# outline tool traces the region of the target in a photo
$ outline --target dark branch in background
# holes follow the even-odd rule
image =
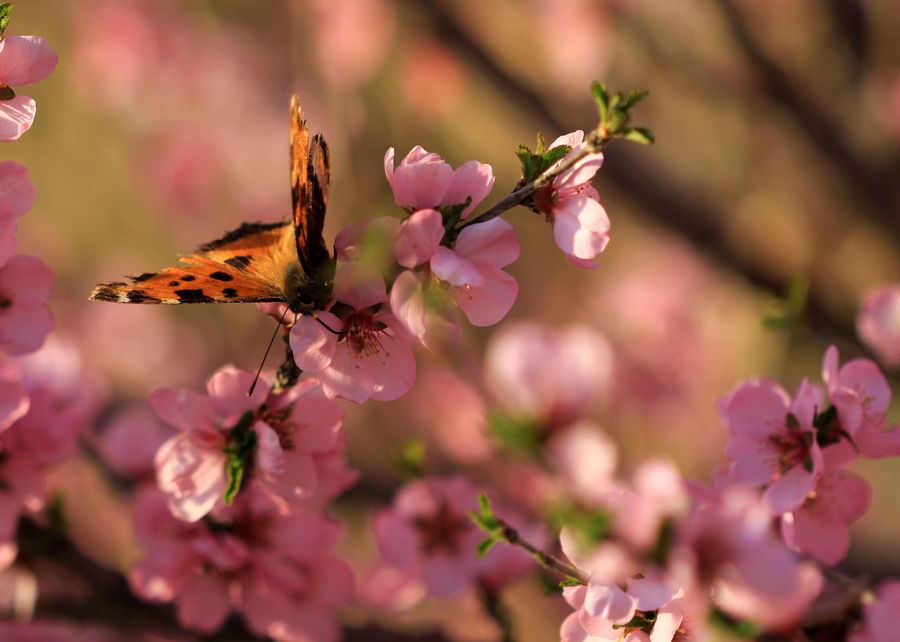
[[[866,0],[824,0],[824,7],[829,13],[834,31],[842,37],[846,44],[851,59],[850,70],[850,79],[855,83],[862,79],[863,71],[869,60],[870,48],[870,36],[867,17]]]
[[[19,535],[24,547],[19,561],[27,565],[31,562],[45,569],[50,566],[64,577],[77,578],[79,587],[78,596],[55,597],[49,596],[40,598],[36,605],[35,618],[57,621],[66,620],[83,625],[107,626],[123,633],[153,634],[181,639],[186,632],[177,623],[173,606],[168,604],[157,605],[144,602],[133,595],[124,576],[101,565],[82,553],[67,539],[54,530],[39,526],[29,521],[22,521]],[[414,632],[391,631],[372,626],[343,628],[343,642],[449,642],[448,638],[438,631]],[[233,615],[220,631],[201,638],[207,642],[246,642],[257,639],[245,629],[239,617]],[[90,590],[85,592],[82,582],[89,584]]]
[[[790,282],[789,277],[777,277],[729,248],[722,222],[728,220],[726,215],[698,196],[701,190],[679,184],[656,163],[645,150],[622,145],[607,157],[603,170],[611,185],[637,204],[648,219],[657,225],[687,240],[697,249],[720,265],[743,276],[749,283],[779,297],[785,294]],[[423,0],[411,4],[425,12],[442,40],[457,50],[476,69],[489,79],[492,85],[513,104],[530,112],[541,125],[559,133],[567,131],[571,128],[558,117],[540,93],[508,72],[481,43],[471,36],[440,0]],[[836,315],[822,296],[812,287],[804,313],[804,320],[813,332],[838,341],[860,354],[869,352],[857,341],[852,317]]]
[[[844,180],[866,207],[866,214],[871,221],[890,233],[896,241],[900,240],[900,198],[896,186],[896,168],[875,164],[869,160],[869,156],[856,149],[847,135],[843,122],[853,122],[852,116],[838,121],[811,99],[809,91],[801,86],[773,61],[754,37],[732,0],[715,0],[721,9],[732,34],[766,93],[783,107],[806,137],[808,143],[828,161],[839,180]]]

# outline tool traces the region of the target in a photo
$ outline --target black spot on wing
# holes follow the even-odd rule
[[[148,295],[144,290],[134,289],[128,291],[125,295],[126,300],[131,303],[160,303],[161,299]]]
[[[130,277],[133,283],[137,283],[145,281],[150,279],[157,275],[155,273],[146,272],[136,276]]]
[[[119,302],[119,295],[113,286],[121,284],[108,284],[98,286],[91,292],[90,299],[94,300],[110,302]]]
[[[189,282],[194,281],[196,277],[192,275],[188,274],[187,275],[183,275],[181,278],[182,281]]]
[[[237,241],[248,236],[262,232],[278,229],[290,224],[289,220],[273,223],[244,223],[238,228],[227,233],[221,238],[206,244],[200,246],[199,251],[204,252],[212,251]]]
[[[222,291],[222,295],[226,298],[234,298],[238,296],[238,291],[234,288],[223,288]]]
[[[205,295],[203,289],[183,289],[179,290],[175,290],[174,293],[182,303],[207,303],[215,301],[210,297]]]
[[[236,255],[238,256],[231,257],[223,261],[230,266],[236,269],[246,272],[248,267],[252,261],[252,257],[244,255]]]
[[[180,285],[180,282],[177,280],[173,280],[168,283],[168,285],[172,287],[176,287]]]
[[[233,279],[232,275],[221,271],[217,271],[210,274],[210,278],[214,279],[219,281],[228,282],[232,281]]]

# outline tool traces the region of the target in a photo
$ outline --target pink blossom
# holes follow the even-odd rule
[[[134,591],[146,601],[175,602],[178,620],[184,627],[202,634],[218,631],[231,611],[241,613],[250,631],[258,637],[268,636],[279,642],[336,642],[340,634],[334,611],[349,601],[352,593],[352,574],[347,564],[331,554],[341,531],[339,526],[320,515],[300,509],[283,517],[264,494],[252,489],[237,498],[233,506],[217,510],[210,520],[189,524],[177,521],[168,516],[165,497],[152,490],[143,491],[135,500],[134,517],[137,534],[145,548],[145,557],[129,571],[129,581]]]
[[[452,249],[440,244],[444,235],[441,214],[435,210],[420,210],[398,227],[395,237],[394,254],[399,264],[409,268],[424,266],[419,273],[403,272],[396,278],[391,291],[391,306],[398,319],[410,333],[429,347],[434,344],[433,335],[443,327],[454,325],[447,315],[446,298],[460,308],[474,326],[488,326],[498,323],[510,310],[518,293],[517,280],[501,269],[518,259],[520,246],[511,225],[499,218],[467,227],[460,232]],[[452,334],[455,330],[449,329],[441,334]]]
[[[14,363],[0,363],[0,434],[7,429],[28,412],[30,403],[27,391],[23,384],[21,371]]]
[[[384,157],[384,168],[386,177],[393,191],[396,203],[407,210],[412,211],[464,204],[471,197],[471,203],[463,210],[461,218],[465,219],[471,212],[491,191],[494,179],[491,166],[474,161],[468,161],[455,170],[436,153],[430,153],[417,145],[394,167],[394,147],[389,148]]]
[[[770,381],[760,380],[743,384],[733,391],[721,402],[720,409],[731,431],[731,439],[727,448],[727,454],[732,463],[731,474],[736,481],[754,486],[766,486],[765,500],[775,515],[798,509],[814,489],[823,469],[823,456],[817,441],[813,420],[817,409],[822,407],[821,391],[804,380],[793,402],[780,387]]]
[[[0,570],[8,568],[15,559],[18,551],[16,540],[16,533],[19,520],[22,515],[35,513],[43,507],[47,492],[44,476],[37,462],[27,454],[16,450],[4,440],[2,461],[0,461]]]
[[[469,514],[478,510],[477,488],[464,477],[445,478],[423,478],[407,484],[397,494],[391,507],[380,511],[373,518],[373,528],[383,564],[423,583],[428,592],[437,597],[451,597],[460,593],[479,580],[497,586],[530,568],[530,559],[517,548],[497,546],[481,559],[477,554],[477,546],[484,538],[484,533],[474,525]],[[519,528],[523,522],[519,517],[495,508],[495,513]],[[522,536],[540,536],[534,529],[526,529]]]
[[[765,630],[780,630],[797,622],[821,590],[822,576],[813,564],[801,564],[773,535],[770,509],[754,490],[740,486],[727,487],[715,500],[698,504],[676,529],[675,542],[668,560],[669,575],[691,598],[693,610],[701,609],[710,594],[717,607],[732,617],[757,623]],[[700,621],[700,614],[695,613],[693,617]]]
[[[170,508],[175,516],[186,521],[198,521],[222,501],[227,484],[228,448],[249,448],[240,464],[252,469],[253,481],[284,512],[289,505],[309,498],[317,486],[316,454],[327,453],[341,446],[338,437],[344,413],[334,403],[320,396],[316,380],[305,380],[284,393],[271,393],[265,380],[260,381],[250,397],[246,393],[254,377],[252,373],[227,366],[217,371],[208,381],[206,396],[187,390],[156,389],[149,394],[150,403],[162,420],[181,431],[161,445],[155,459],[157,481],[161,490],[168,495]]]
[[[29,398],[28,411],[0,436],[1,450],[25,454],[41,467],[55,465],[73,457],[77,451],[79,437],[88,427],[96,415],[104,396],[101,387],[84,370],[80,353],[74,345],[53,335],[40,350],[16,360],[20,381]]]
[[[28,176],[27,170],[24,166],[12,161],[0,162],[0,265],[4,265],[15,252],[16,246],[17,219],[32,209],[35,197],[35,189]]]
[[[601,506],[613,486],[613,477],[618,460],[618,455],[615,445],[611,439],[596,427],[586,422],[580,422],[553,434],[546,446],[547,459],[556,471],[568,496],[588,506]]]
[[[492,390],[510,414],[540,422],[549,427],[562,426],[588,414],[598,400],[604,396],[610,384],[613,363],[612,352],[604,337],[586,326],[573,326],[559,329],[527,321],[507,324],[493,335],[486,350],[486,377]]]
[[[0,40],[0,91],[9,92],[10,88],[29,85],[42,80],[54,70],[58,60],[57,55],[49,46],[44,39],[37,36],[23,36],[7,35]],[[30,128],[35,117],[36,107],[34,99],[24,95],[16,96],[9,98],[0,98],[0,141],[7,142],[16,140]]]
[[[586,551],[579,544],[577,536],[569,528],[564,528],[560,539],[563,551],[574,564],[589,577],[589,584],[563,588],[563,598],[575,611],[563,622],[560,633],[562,642],[583,642],[618,641],[624,635],[626,639],[648,639],[633,636],[648,636],[654,642],[670,642],[680,627],[683,614],[680,605],[683,591],[672,586],[670,581],[651,568],[642,569],[623,547],[611,541],[603,542]]]
[[[340,397],[361,403],[371,398],[383,401],[396,399],[406,394],[415,381],[415,362],[407,334],[390,311],[383,279],[361,274],[364,270],[359,264],[351,262],[340,265],[335,277],[334,296],[339,306],[344,308],[341,317],[337,316],[338,307],[332,306],[331,311],[320,313],[317,318],[304,315],[298,317],[290,333],[290,344],[298,367],[317,376],[321,382],[322,389],[329,398]]]
[[[888,431],[886,415],[891,399],[891,389],[884,375],[873,361],[866,359],[854,359],[839,367],[839,354],[836,347],[832,346],[826,351],[823,361],[823,378],[828,390],[829,397],[837,412],[836,422],[828,428],[838,433],[842,431],[849,437],[865,457],[877,458],[900,454],[900,430],[896,425]]]
[[[857,331],[861,339],[879,358],[889,368],[900,366],[900,283],[888,283],[868,289],[863,295],[856,323]]]
[[[781,521],[781,530],[784,541],[793,550],[807,554],[826,565],[835,565],[846,556],[851,543],[849,526],[866,512],[871,498],[871,491],[866,481],[857,475],[843,470],[830,468],[826,470],[818,482],[815,493],[797,510],[783,515]]]
[[[131,407],[117,412],[104,427],[98,439],[97,446],[107,465],[118,475],[124,478],[139,478],[154,472],[154,462],[155,454],[172,433],[171,428],[164,425],[144,408]]]
[[[555,178],[550,184],[538,189],[534,196],[535,205],[553,225],[554,237],[557,245],[576,267],[595,267],[594,258],[604,250],[609,241],[610,221],[604,209],[599,202],[599,194],[590,184],[603,162],[603,153],[595,152],[587,155]],[[565,145],[573,149],[562,161],[580,152],[584,136],[582,130],[558,137],[547,149]]]
[[[876,599],[865,604],[864,609],[864,621],[860,630],[854,632],[847,638],[852,642],[897,642],[897,614],[900,609],[900,581],[889,580],[880,584],[876,591]]]
[[[53,272],[40,258],[24,255],[18,255],[9,259],[0,269],[0,352],[11,356],[25,354],[37,350],[53,327],[53,318],[46,303],[53,285]]]

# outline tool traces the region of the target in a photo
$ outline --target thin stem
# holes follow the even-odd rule
[[[575,567],[538,548],[521,537],[517,530],[503,520],[493,516],[502,526],[501,538],[504,542],[523,549],[533,556],[542,567],[556,572],[585,585],[589,584],[589,579],[587,575]]]
[[[534,194],[536,190],[549,184],[558,176],[589,155],[600,151],[610,139],[607,130],[596,130],[590,133],[579,150],[555,166],[550,168],[537,177],[533,182],[526,184],[511,192],[499,202],[478,216],[465,222],[460,229],[476,224],[485,222],[495,218],[506,211],[524,202]]]
[[[478,586],[479,590],[479,596],[486,612],[501,630],[501,642],[515,642],[511,615],[509,611],[502,601],[499,593],[496,588],[484,581],[480,581]]]

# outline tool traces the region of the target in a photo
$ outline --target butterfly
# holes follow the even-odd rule
[[[244,223],[219,239],[202,245],[192,254],[180,257],[178,265],[129,277],[129,282],[113,282],[96,285],[89,298],[93,300],[122,303],[157,304],[283,302],[294,312],[307,314],[325,307],[331,298],[336,260],[329,251],[323,238],[324,222],[330,188],[330,164],[327,144],[320,134],[310,137],[298,96],[291,97],[290,148],[293,219],[271,223]]]

